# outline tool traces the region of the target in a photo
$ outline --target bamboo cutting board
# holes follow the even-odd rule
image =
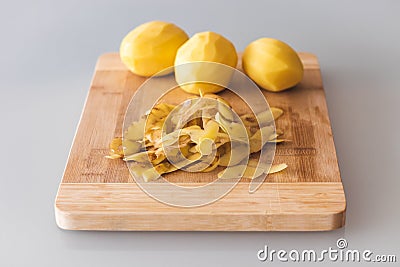
[[[277,128],[284,130],[284,138],[292,141],[277,145],[274,163],[287,163],[289,167],[285,171],[269,175],[262,186],[253,194],[248,194],[248,181],[243,180],[226,196],[214,203],[205,206],[193,208],[182,208],[165,205],[146,195],[136,184],[129,174],[126,164],[121,160],[109,160],[104,157],[108,152],[108,144],[115,136],[121,136],[123,121],[126,109],[136,89],[144,82],[145,78],[131,74],[121,62],[117,53],[104,54],[99,58],[84,109],[55,202],[55,215],[58,226],[64,229],[82,230],[217,231],[318,231],[335,229],[344,226],[346,203],[339,171],[318,61],[314,55],[307,53],[299,53],[305,68],[304,79],[296,88],[279,93],[263,92],[271,106],[282,108],[286,112],[277,122]],[[213,179],[210,174],[188,175],[180,171],[167,177],[169,181],[177,183],[192,183],[207,182]],[[189,96],[182,92],[171,98],[178,102]],[[221,95],[229,100],[229,96],[226,89]]]

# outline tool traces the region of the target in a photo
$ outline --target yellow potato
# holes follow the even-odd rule
[[[233,73],[233,68],[236,68],[238,57],[234,45],[228,40],[219,34],[212,32],[202,32],[196,34],[180,47],[175,58],[175,78],[180,87],[187,92],[199,95],[200,91],[205,94],[208,93],[215,93],[223,90],[228,84]],[[198,62],[216,62],[221,64],[201,63]],[[180,64],[196,62],[196,64],[188,64],[184,66]]]
[[[264,89],[276,92],[285,90],[296,85],[302,80],[303,74],[303,65],[298,55],[290,46],[283,42],[272,38],[261,38],[249,44],[245,49],[242,60],[243,71],[257,84]]]
[[[138,75],[147,77],[155,75],[159,76],[168,74],[172,72],[174,68],[170,68],[168,71],[160,72],[174,65],[174,60],[178,49],[182,44],[188,40],[188,35],[181,29],[172,23],[157,21],[152,21],[139,26],[127,34],[123,40],[120,47],[120,56],[123,63],[127,66],[129,70]]]

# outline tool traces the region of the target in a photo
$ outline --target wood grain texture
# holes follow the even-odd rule
[[[257,191],[253,194],[248,193],[248,183],[240,183],[225,197],[210,205],[194,208],[182,208],[172,207],[161,203],[148,196],[134,183],[72,183],[61,184],[56,204],[56,213],[57,223],[61,228],[75,230],[129,230],[174,231],[305,231],[319,231],[335,229],[344,225],[345,200],[341,183],[266,183]]]
[[[268,176],[263,186],[254,194],[249,194],[246,186],[248,181],[244,180],[231,192],[218,202],[199,208],[190,209],[169,207],[150,198],[137,187],[123,161],[103,158],[108,154],[108,145],[111,139],[122,134],[122,126],[126,109],[135,91],[147,79],[131,74],[122,63],[115,52],[100,57],[97,63],[93,79],[55,203],[56,219],[59,226],[66,229],[105,230],[202,230],[253,231],[329,230],[344,226],[345,210],[346,204],[338,166],[318,61],[314,55],[307,53],[299,53],[305,68],[305,74],[302,82],[294,88],[280,93],[273,93],[262,91],[271,106],[282,108],[286,112],[277,122],[277,128],[284,131],[284,138],[292,141],[277,145],[275,163],[287,163],[289,167],[285,171]],[[179,183],[194,183],[213,181],[215,173],[190,174],[179,171],[166,176],[169,181]],[[187,98],[189,94],[177,89],[166,95],[165,101],[178,103]],[[233,94],[226,90],[220,94],[230,102],[239,103]],[[248,106],[236,103],[234,109],[240,114],[248,112]]]

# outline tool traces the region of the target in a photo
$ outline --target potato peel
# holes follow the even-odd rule
[[[270,174],[271,174],[283,171],[285,169],[289,166],[288,165],[284,163],[280,164],[272,165],[269,171],[267,172]]]
[[[245,166],[241,162],[248,157],[243,151],[249,148],[249,154],[259,152],[266,143],[282,143],[290,140],[279,137],[284,134],[282,130],[275,130],[272,123],[284,114],[283,110],[275,107],[257,114],[244,114],[239,117],[243,124],[234,121],[234,115],[231,104],[217,94],[201,94],[201,97],[214,99],[218,101],[217,105],[188,107],[188,110],[200,111],[201,117],[190,120],[179,130],[173,131],[163,136],[162,132],[166,119],[175,106],[167,103],[159,103],[150,110],[138,121],[132,123],[124,133],[124,138],[115,138],[110,142],[108,159],[122,159],[132,163],[131,170],[134,175],[142,177],[146,182],[156,180],[163,174],[175,171],[188,165],[203,166],[202,158],[211,154],[212,149],[216,148],[216,154],[211,163],[198,171],[205,172],[211,172],[219,166],[226,167],[224,171],[218,172],[218,177],[229,178],[255,178],[267,173],[271,174],[282,171],[288,167],[283,163],[270,166],[269,170],[264,166],[260,166],[257,159],[251,158]],[[177,163],[175,167],[168,161],[165,150],[166,146],[173,159],[179,155],[188,160]],[[214,116],[210,116],[207,108],[212,108],[217,111]],[[177,116],[186,116],[183,112]]]

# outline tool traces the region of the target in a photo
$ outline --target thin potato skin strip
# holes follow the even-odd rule
[[[288,165],[284,163],[280,164],[272,165],[269,171],[267,172],[270,174],[271,174],[283,171],[284,170],[288,167]]]
[[[274,107],[272,107],[270,108],[273,116],[274,120],[276,120],[281,116],[282,116],[284,112],[283,111],[282,109]]]

